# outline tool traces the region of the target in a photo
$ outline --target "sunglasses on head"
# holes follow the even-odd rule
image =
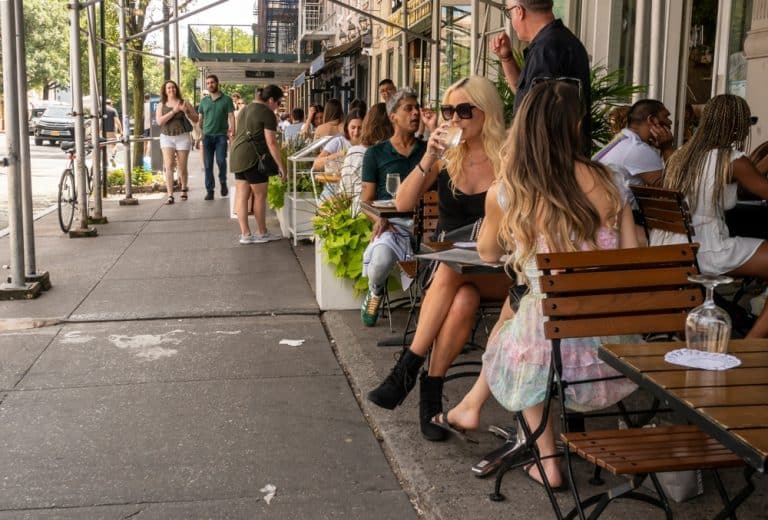
[[[478,107],[469,103],[462,103],[455,105],[441,105],[440,110],[442,115],[445,120],[451,120],[456,113],[460,119],[471,119],[473,116],[473,109]]]
[[[758,116],[751,116],[750,119],[750,124],[753,126],[757,124],[758,122]]]
[[[579,99],[583,99],[582,92],[582,83],[579,78],[562,76],[562,77],[543,76],[534,78],[531,82],[531,88],[541,83],[552,82],[564,82],[572,85],[578,87],[578,93]]]

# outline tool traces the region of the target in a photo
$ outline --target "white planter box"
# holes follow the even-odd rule
[[[296,217],[297,221],[295,228],[299,236],[312,236],[312,220],[316,212],[314,194],[307,192],[299,192],[297,195]],[[284,204],[282,208],[275,210],[280,226],[282,234],[284,238],[291,238],[290,227],[291,213],[294,201],[287,192],[284,197]]]
[[[355,310],[360,309],[362,302],[362,295],[355,296],[351,280],[339,278],[335,275],[334,268],[327,264],[326,260],[322,252],[322,242],[319,238],[315,238],[315,280],[316,300],[321,310]]]

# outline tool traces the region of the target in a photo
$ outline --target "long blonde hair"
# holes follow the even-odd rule
[[[484,151],[490,160],[494,172],[498,173],[501,165],[501,156],[499,152],[504,141],[506,133],[503,103],[494,84],[485,77],[475,76],[470,76],[451,85],[444,94],[443,103],[448,103],[449,96],[455,91],[460,90],[465,93],[472,103],[484,112],[485,119],[481,133]],[[464,174],[463,169],[463,160],[467,152],[467,144],[463,144],[448,151],[446,155],[446,169],[451,180],[451,186],[455,188]]]
[[[580,126],[584,108],[579,98],[579,91],[574,85],[561,81],[545,81],[534,86],[528,93],[516,114],[510,134],[502,150],[504,157],[500,178],[505,204],[499,235],[502,246],[515,252],[508,264],[524,277],[524,267],[536,253],[539,240],[543,238],[550,251],[578,251],[585,245],[597,249],[597,233],[602,224],[601,216],[583,191],[576,179],[575,168],[577,161],[588,165],[594,173],[595,182],[608,193],[609,200],[615,210],[606,220],[616,222],[621,206],[621,199],[611,173],[608,169],[584,156],[582,152]]]
[[[750,126],[750,110],[746,101],[741,97],[729,94],[717,95],[708,101],[703,110],[699,126],[691,139],[673,154],[668,161],[664,178],[664,188],[678,190],[688,197],[691,210],[695,211],[700,189],[711,189],[712,205],[718,213],[722,214],[722,200],[724,188],[731,180],[731,151],[735,148],[741,151],[746,149]],[[711,150],[718,150],[715,168],[715,186],[702,186],[705,164]]]

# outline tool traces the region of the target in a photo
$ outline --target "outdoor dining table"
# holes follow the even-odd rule
[[[463,275],[488,274],[495,275],[502,274],[506,276],[503,263],[499,262],[486,262],[481,259],[475,247],[468,244],[467,247],[453,247],[416,255],[416,257],[422,260],[435,260],[448,265],[454,270]]]
[[[759,200],[757,201],[739,201],[735,207],[725,213],[726,222],[731,236],[751,237],[755,238],[768,239],[768,206],[765,201]]]
[[[720,371],[693,369],[665,362],[664,356],[667,352],[686,346],[681,342],[665,342],[638,344],[607,344],[600,347],[598,355],[600,359],[652,394],[682,418],[696,425],[713,438],[738,455],[748,464],[761,473],[765,473],[768,468],[768,339],[745,339],[729,341],[728,352],[741,360],[742,364],[738,367]]]
[[[394,205],[394,201],[374,201],[370,202],[364,201],[360,201],[360,207],[367,212],[382,218],[411,218],[414,214],[414,210],[409,210],[399,211]]]

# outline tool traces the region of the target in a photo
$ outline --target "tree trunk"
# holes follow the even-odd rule
[[[133,111],[134,127],[133,136],[137,138],[142,136],[144,128],[144,92],[145,88],[143,55],[137,54],[130,55],[133,78]],[[143,163],[143,152],[144,146],[143,142],[134,142],[132,165],[140,167]],[[143,50],[143,42],[135,47],[139,50]]]

